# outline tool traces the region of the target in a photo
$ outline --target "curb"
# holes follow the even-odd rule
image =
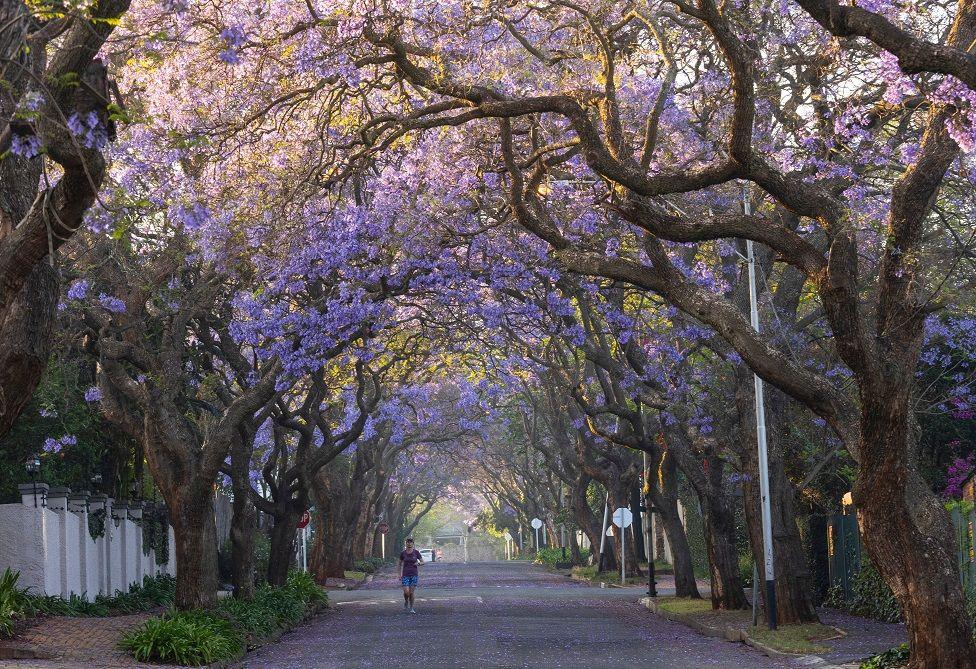
[[[674,613],[661,609],[657,600],[649,597],[641,597],[639,603],[661,617],[684,625],[705,636],[722,639],[732,642],[741,642],[771,657],[782,658],[790,658],[805,666],[821,669],[849,669],[858,667],[859,663],[840,665],[833,664],[818,655],[788,653],[771,647],[749,636],[745,630],[731,627],[714,627],[706,625],[690,616]],[[837,631],[843,635],[842,630]]]

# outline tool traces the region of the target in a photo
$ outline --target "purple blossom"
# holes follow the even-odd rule
[[[116,297],[108,295],[104,293],[99,293],[99,302],[104,308],[113,313],[120,314],[126,312],[126,305],[122,300]]]
[[[89,288],[89,281],[82,279],[72,283],[67,293],[67,297],[72,300],[83,300],[87,295]]]
[[[38,155],[41,149],[41,144],[39,138],[35,135],[24,135],[14,134],[11,139],[10,151],[15,154],[24,158],[32,158]]]
[[[100,389],[96,386],[92,386],[85,390],[84,397],[86,402],[92,403],[101,401],[102,397],[102,393]]]

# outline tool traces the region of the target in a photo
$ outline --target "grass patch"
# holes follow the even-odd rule
[[[781,652],[795,654],[807,654],[823,652],[829,649],[821,644],[814,643],[817,641],[836,637],[838,633],[836,629],[820,623],[805,623],[793,625],[781,625],[773,632],[764,627],[750,627],[749,636],[760,643]]]
[[[366,572],[359,571],[346,570],[344,573],[345,578],[349,579],[358,580],[362,580],[366,577]]]
[[[657,598],[659,609],[675,614],[692,615],[713,612],[710,600],[704,599],[681,598],[673,597]]]

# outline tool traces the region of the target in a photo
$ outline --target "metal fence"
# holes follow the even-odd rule
[[[846,514],[838,514],[833,516],[828,526],[828,546],[830,581],[831,587],[839,588],[845,597],[850,597],[853,580],[860,570],[862,562],[862,548],[856,516],[853,512]],[[957,508],[950,512],[954,533],[958,564],[964,589],[976,596],[976,509],[965,513]]]

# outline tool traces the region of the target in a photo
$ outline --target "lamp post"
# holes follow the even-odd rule
[[[37,473],[39,472],[41,464],[40,458],[35,453],[26,461],[26,470],[31,475],[34,501],[34,507],[37,508],[37,494],[36,483]]]

